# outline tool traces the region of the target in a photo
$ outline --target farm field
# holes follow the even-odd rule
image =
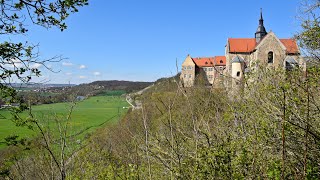
[[[117,122],[124,114],[128,110],[122,108],[129,106],[123,97],[118,96],[102,95],[99,96],[94,96],[79,102],[77,104],[74,108],[71,117],[68,127],[68,136],[75,136],[75,139],[83,140],[87,134],[102,126],[106,124],[113,123]],[[38,121],[44,129],[50,129],[50,131],[55,133],[59,133],[58,126],[55,120],[56,118],[61,122],[65,122],[70,111],[71,103],[58,103],[54,104],[50,104],[35,106],[32,107],[32,111]],[[17,127],[11,120],[11,115],[9,111],[5,110],[0,110],[0,114],[3,116],[0,120],[0,148],[6,147],[4,138],[10,135],[17,135],[21,138],[30,138],[34,137],[38,133],[31,130],[26,127]],[[27,112],[21,114],[22,118],[27,116]]]

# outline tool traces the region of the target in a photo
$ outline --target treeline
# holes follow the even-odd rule
[[[95,81],[89,84],[89,85],[96,86],[101,86],[105,88],[109,88],[109,90],[124,90],[128,92],[130,92],[140,90],[146,87],[151,85],[154,82],[148,82],[130,81],[125,81],[111,80],[109,81]]]
[[[42,92],[28,91],[23,91],[25,92],[20,92],[17,94],[18,98],[22,104],[23,103],[33,105],[50,104],[55,103],[66,102],[70,102],[77,96],[75,95],[69,95],[61,92],[61,93]]]
[[[71,88],[68,92],[69,94],[76,93],[79,95],[83,96],[87,96],[96,95],[102,92],[107,91],[119,90],[123,90],[129,93],[143,89],[148,86],[149,86],[153,83],[151,82],[143,82],[125,81],[112,80],[110,81],[97,81],[87,84],[81,84],[77,86]]]
[[[32,105],[47,104],[63,102],[70,102],[74,100],[78,96],[83,96],[87,97],[99,95],[104,94],[113,94],[108,92],[118,91],[122,93],[128,93],[140,90],[152,84],[152,82],[144,82],[122,81],[113,80],[111,81],[97,81],[87,84],[81,84],[76,86],[68,87],[58,87],[48,88],[44,90],[38,91],[24,91],[18,93],[18,99],[21,99],[21,103],[29,103]]]

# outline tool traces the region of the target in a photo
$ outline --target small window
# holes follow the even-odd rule
[[[238,71],[236,75],[237,75],[238,78],[240,75],[240,71]]]
[[[189,78],[192,78],[192,76],[193,75],[189,74]]]
[[[208,62],[205,62],[205,64],[208,64]]]
[[[203,68],[204,71],[207,71],[207,68]]]
[[[273,52],[271,50],[268,54],[268,63],[273,63]]]
[[[220,64],[223,64],[223,60],[220,60]]]
[[[187,78],[187,76],[188,75],[184,74],[184,78]]]
[[[213,68],[209,68],[209,71],[213,71]]]

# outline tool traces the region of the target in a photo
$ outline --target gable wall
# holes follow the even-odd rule
[[[189,87],[193,86],[194,82],[195,76],[196,67],[194,62],[193,61],[190,56],[187,56],[187,57],[183,63],[181,72],[180,79],[182,79],[185,86],[185,87]]]
[[[255,53],[254,51],[254,61],[258,61],[258,63],[264,66],[283,67],[283,62],[286,56],[286,52],[284,48],[283,50],[283,46],[277,37],[268,34],[260,43],[262,43],[257,46],[257,49]],[[268,65],[268,54],[271,50],[273,53],[273,61],[272,65],[270,62]]]

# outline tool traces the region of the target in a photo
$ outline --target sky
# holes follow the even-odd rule
[[[11,39],[20,39],[35,44],[39,44],[40,57],[45,59],[61,55],[64,59],[59,62],[47,64],[56,72],[51,72],[40,66],[43,76],[33,79],[34,82],[63,83],[80,84],[100,80],[154,81],[160,78],[172,76],[176,74],[185,58],[189,54],[193,57],[200,57],[224,55],[227,38],[253,38],[258,25],[261,7],[263,11],[264,22],[267,32],[271,30],[280,38],[290,38],[300,30],[298,18],[301,0],[204,0],[89,0],[89,5],[79,9],[78,13],[70,15],[66,22],[69,28],[63,32],[56,28],[47,29],[33,25],[29,25],[29,33],[22,37],[7,37]]]

